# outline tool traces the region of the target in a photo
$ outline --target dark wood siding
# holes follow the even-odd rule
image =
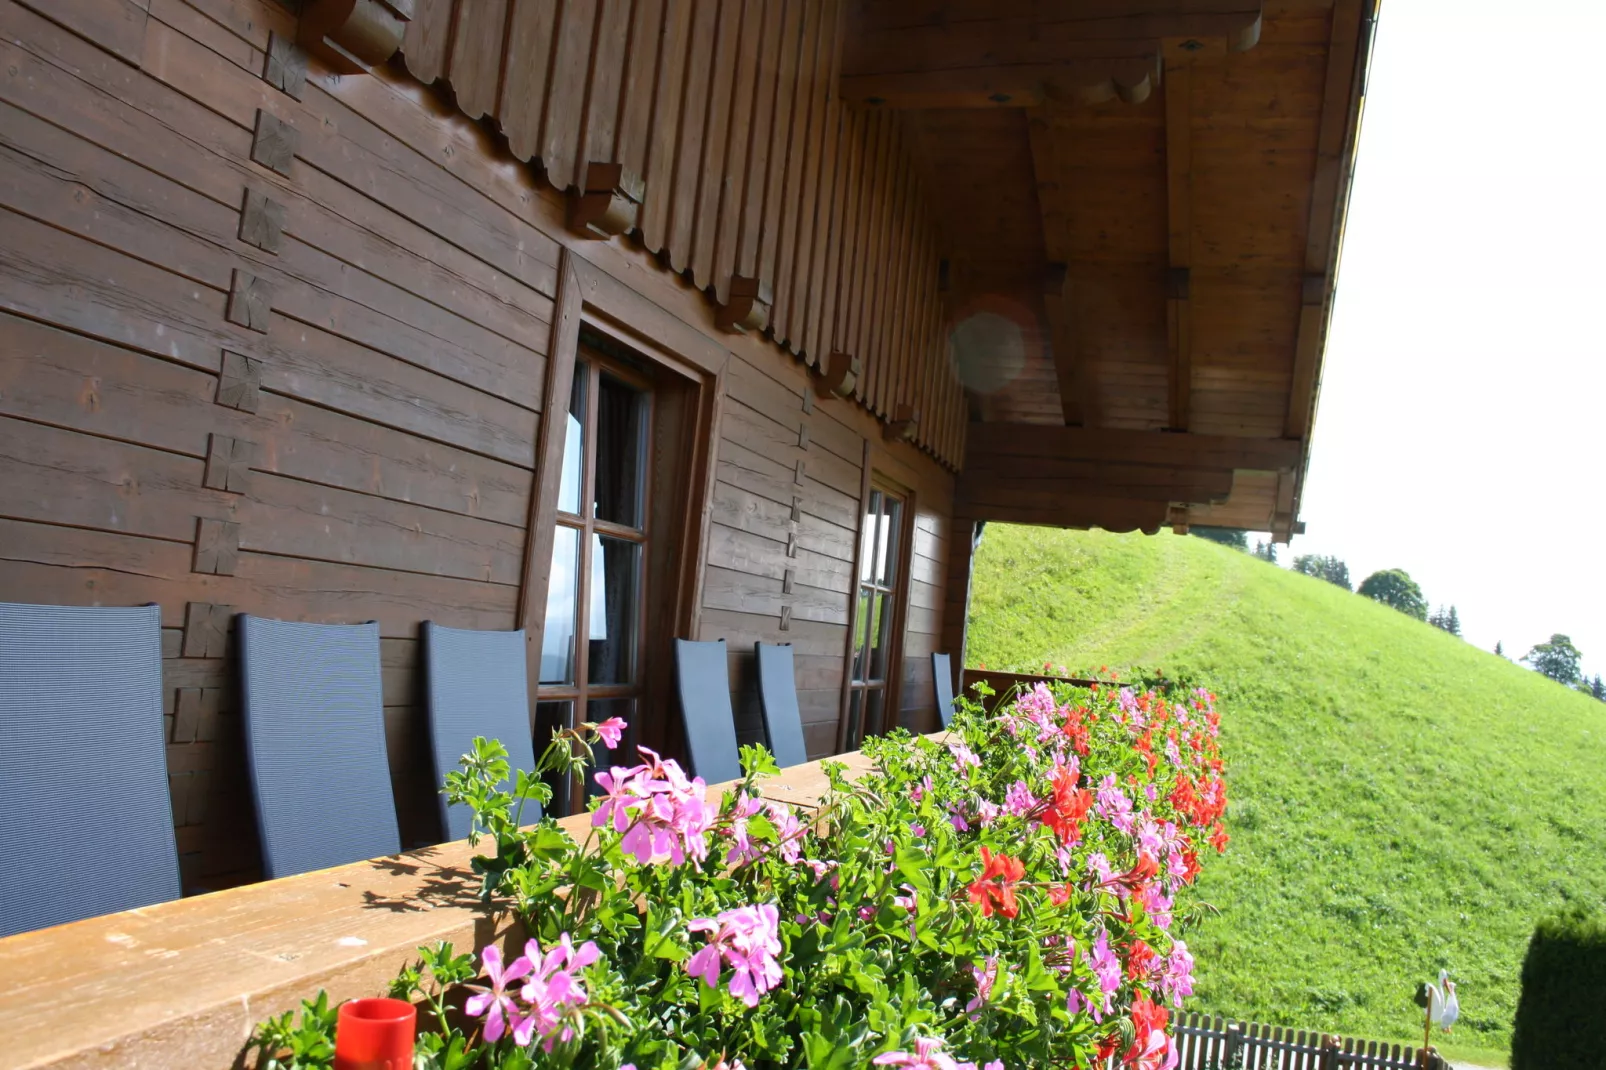
[[[161,604],[163,612],[169,777],[187,887],[215,887],[251,876],[258,862],[239,732],[228,614],[243,611],[287,619],[381,623],[388,751],[405,843],[438,839],[418,678],[416,631],[423,620],[474,628],[512,628],[517,618],[560,257],[566,248],[641,297],[640,307],[728,348],[699,624],[701,635],[731,639],[742,730],[754,732],[749,651],[755,639],[795,642],[810,754],[834,748],[864,443],[921,492],[907,650],[929,649],[951,475],[912,445],[882,446],[879,422],[852,400],[821,401],[803,411],[804,368],[765,339],[719,333],[704,299],[636,247],[576,239],[565,231],[563,198],[420,83],[394,70],[338,79],[314,68],[298,100],[261,79],[269,34],[294,35],[286,9],[260,0],[175,0],[66,19],[49,0],[0,0],[0,337],[0,600],[67,604]],[[766,168],[764,188],[734,199],[761,227],[751,254],[763,262],[791,248],[768,229],[794,218],[773,200],[794,178],[774,169],[792,150],[781,120],[816,107],[783,79],[813,54],[801,43],[773,69],[733,56],[728,81],[751,85],[762,103],[719,120],[768,138],[770,152],[746,157],[749,177]],[[573,129],[525,124],[560,156],[614,135],[629,159],[654,154],[663,116],[648,107],[667,78],[653,69],[626,68],[613,127],[602,106]],[[598,13],[634,12],[629,47],[685,32],[690,5],[599,2]],[[795,33],[834,33],[800,5],[724,4],[767,15],[728,47]],[[432,48],[456,73],[476,55],[423,3],[408,62]],[[537,5],[518,4],[510,27],[556,43],[552,63],[568,63],[564,32],[522,25]],[[923,660],[911,658],[902,706],[930,707]],[[482,108],[512,98],[481,70],[471,98]],[[721,264],[726,236],[739,243],[743,228],[726,224],[710,247]],[[276,122],[294,132],[264,145]]]

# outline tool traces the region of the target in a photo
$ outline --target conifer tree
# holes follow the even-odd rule
[[[1504,657],[1502,641],[1497,640],[1496,646],[1494,649],[1494,653],[1498,656]]]

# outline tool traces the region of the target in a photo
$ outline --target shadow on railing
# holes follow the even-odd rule
[[[1236,1022],[1216,1016],[1189,1013],[1176,1016],[1174,1032],[1178,1053],[1178,1070],[1349,1070],[1443,1070],[1448,1066],[1431,1046],[1423,1053],[1412,1047],[1240,1021]]]

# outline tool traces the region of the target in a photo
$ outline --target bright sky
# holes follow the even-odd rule
[[[1455,603],[1468,640],[1517,658],[1555,631],[1571,635],[1589,673],[1606,673],[1606,328],[1606,95],[1599,71],[1598,45],[1606,36],[1606,3],[1596,0],[1387,0],[1381,13],[1302,516],[1309,532],[1281,551],[1286,563],[1299,553],[1335,554],[1346,560],[1356,583],[1376,568],[1403,567],[1420,584],[1431,605]]]

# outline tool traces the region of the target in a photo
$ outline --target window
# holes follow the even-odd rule
[[[540,653],[535,740],[539,751],[555,728],[618,716],[630,723],[625,745],[633,750],[643,685],[644,572],[651,539],[647,479],[654,405],[649,382],[583,346],[575,366],[556,508],[556,529]],[[554,784],[554,813],[570,811],[573,785]]]
[[[888,710],[896,707],[890,682],[896,662],[894,647],[896,641],[905,504],[903,497],[880,487],[872,487],[862,521],[857,596],[850,644],[846,743],[849,748],[857,748],[865,737],[886,731]]]

